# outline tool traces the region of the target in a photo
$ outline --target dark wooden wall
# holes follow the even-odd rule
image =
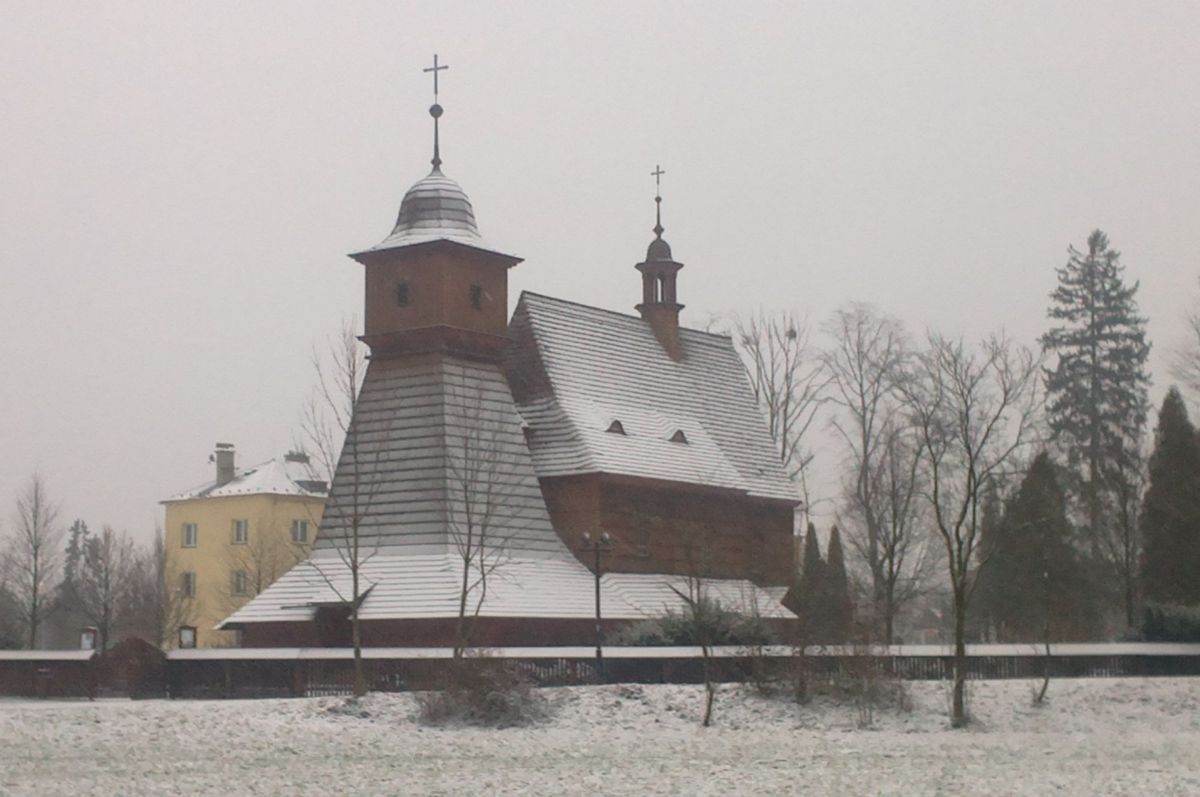
[[[597,474],[541,479],[541,486],[554,525],[566,543],[590,569],[594,563],[591,555],[583,551],[582,534],[607,532],[613,540],[612,549],[603,556],[602,570],[612,572],[694,574],[714,578],[745,578],[761,585],[789,585],[793,582],[794,560],[793,509],[790,503],[753,498],[740,493]]]

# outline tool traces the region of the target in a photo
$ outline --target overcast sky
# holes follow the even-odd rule
[[[497,247],[527,258],[511,275],[514,299],[523,288],[630,313],[641,292],[635,271],[653,227],[653,166],[662,163],[666,236],[685,268],[679,278],[685,325],[730,312],[792,308],[817,322],[850,299],[874,302],[920,331],[927,326],[974,337],[1001,327],[1031,345],[1044,328],[1046,298],[1069,245],[1100,226],[1119,250],[1150,322],[1156,400],[1169,381],[1166,352],[1179,337],[1200,269],[1195,242],[1200,206],[1200,5],[1193,3],[963,4],[547,4],[365,3],[22,4],[9,1],[0,28],[0,341],[0,517],[8,522],[14,493],[33,470],[43,473],[66,514],[148,535],[161,515],[158,499],[208,479],[213,442],[234,442],[244,465],[282,453],[293,438],[311,379],[311,345],[361,309],[362,268],[344,256],[390,233],[402,193],[429,170],[431,85],[421,71],[436,51],[451,68],[442,78],[444,168],[471,196],[482,233]],[[834,451],[821,450],[816,465],[828,478],[838,463]]]

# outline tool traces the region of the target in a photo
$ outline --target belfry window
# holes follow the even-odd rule
[[[614,419],[607,428],[605,432],[622,435],[626,435],[626,433],[622,423],[618,420]]]
[[[471,284],[469,292],[469,296],[471,305],[474,309],[478,310],[482,308],[483,290],[479,284]]]
[[[683,430],[678,430],[670,437],[670,441],[676,443],[687,444],[688,440]]]
[[[408,282],[402,281],[395,286],[395,296],[397,306],[404,307],[408,306],[410,302],[410,292]]]

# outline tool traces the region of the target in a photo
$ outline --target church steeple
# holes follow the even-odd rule
[[[660,178],[666,172],[657,165],[655,171],[651,173],[656,179],[656,223],[653,229],[655,237],[648,247],[645,260],[635,266],[642,275],[643,291],[642,302],[635,307],[641,315],[651,326],[657,338],[672,359],[681,359],[683,355],[678,336],[679,313],[684,307],[677,302],[676,281],[678,271],[684,266],[674,260],[669,244],[661,235],[665,230],[662,224],[661,207],[662,203]]]
[[[439,120],[445,111],[438,102],[438,74],[449,68],[434,56],[433,66],[422,71],[434,74],[434,102],[428,110],[434,124],[432,171],[414,184],[404,195],[393,230],[381,243],[350,256],[366,266],[366,288],[363,338],[371,348],[374,358],[433,351],[453,352],[478,358],[495,359],[507,338],[507,271],[521,259],[491,249],[479,234],[471,202],[461,187],[441,171]]]

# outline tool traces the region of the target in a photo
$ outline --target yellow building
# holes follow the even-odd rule
[[[171,645],[207,647],[232,646],[238,642],[235,632],[216,631],[213,627],[306,557],[319,527],[327,492],[327,483],[317,478],[306,454],[293,452],[248,468],[236,469],[234,446],[218,442],[214,456],[215,480],[163,500],[167,591],[172,597],[167,608]]]

